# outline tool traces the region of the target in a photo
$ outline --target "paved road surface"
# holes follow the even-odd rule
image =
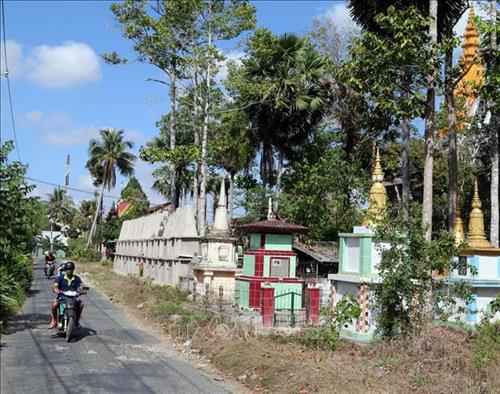
[[[53,295],[50,291],[51,281],[43,277],[42,264],[38,262],[35,266],[35,279],[21,315],[16,318],[9,327],[10,335],[3,335],[0,354],[1,374],[1,394],[20,393],[202,393],[224,393],[224,389],[216,385],[214,381],[186,363],[172,359],[166,354],[165,349],[156,338],[137,327],[107,299],[91,289],[89,293],[82,298],[85,302],[85,308],[81,323],[82,329],[76,332],[75,337],[71,343],[66,343],[65,339],[54,336],[55,330],[47,330],[50,319],[49,308]]]

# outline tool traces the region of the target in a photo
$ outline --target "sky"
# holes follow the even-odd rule
[[[90,192],[94,190],[89,172],[85,169],[89,140],[96,137],[100,128],[110,127],[124,130],[126,138],[134,142],[134,154],[143,145],[158,134],[155,124],[169,109],[166,87],[158,83],[148,82],[148,78],[161,76],[153,66],[137,62],[128,65],[112,66],[105,64],[99,55],[115,50],[122,56],[134,58],[130,41],[122,37],[109,7],[112,1],[42,1],[4,0],[7,59],[12,96],[12,106],[21,161],[28,166],[28,177],[56,184],[64,184],[66,155],[71,155],[70,186]],[[252,2],[257,11],[257,25],[269,29],[276,34],[291,32],[304,33],[311,25],[312,18],[329,16],[339,23],[349,23],[350,17],[343,1],[261,1]],[[162,203],[165,199],[151,190],[153,165],[137,160],[134,172],[152,204]],[[1,77],[1,125],[2,141],[14,138],[10,112],[6,79]],[[242,55],[243,49],[237,45],[239,40],[223,45],[228,59],[236,59]],[[107,193],[106,206],[118,197],[127,180],[119,177],[115,189]],[[37,187],[34,193],[45,199],[54,187],[43,183],[35,183]],[[68,191],[76,203],[93,196],[74,191]],[[462,33],[465,27],[466,14],[457,25],[457,32]],[[5,72],[5,60],[2,42],[0,71]],[[18,160],[17,152],[13,151],[8,159]],[[220,78],[226,72],[222,66]]]

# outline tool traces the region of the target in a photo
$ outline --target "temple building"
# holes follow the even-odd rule
[[[327,278],[331,280],[331,301],[332,307],[348,293],[356,294],[361,310],[361,314],[358,320],[343,330],[343,334],[356,340],[367,340],[372,338],[375,331],[375,320],[372,315],[370,304],[371,295],[370,284],[379,283],[378,266],[381,260],[381,251],[389,245],[383,242],[375,243],[373,239],[374,235],[373,228],[384,215],[387,195],[383,180],[384,175],[380,160],[380,154],[377,147],[375,163],[372,174],[373,183],[370,191],[369,206],[367,214],[361,226],[355,226],[352,233],[339,233],[339,272],[335,274],[329,274]]]
[[[484,227],[484,221],[478,189],[477,179],[474,185],[474,194],[472,202],[472,209],[469,216],[468,232],[465,237],[463,226],[463,221],[458,210],[454,229],[455,241],[465,241],[467,246],[460,254],[457,268],[451,271],[447,276],[444,283],[451,284],[465,281],[471,285],[473,292],[473,300],[465,306],[466,312],[460,315],[452,315],[451,320],[460,320],[468,324],[476,324],[488,313],[492,313],[490,303],[500,292],[500,248],[495,248],[486,238]],[[496,312],[494,319],[500,319],[500,312]]]
[[[270,204],[267,220],[260,221],[240,226],[242,232],[249,234],[250,242],[249,249],[244,252],[243,269],[241,275],[236,276],[236,287],[239,291],[240,308],[260,309],[262,302],[261,286],[268,283],[278,294],[295,293],[302,295],[304,281],[296,278],[296,265],[297,253],[292,250],[292,235],[309,231],[307,227],[290,224],[277,218]],[[281,306],[288,305],[291,301],[291,296],[285,296],[280,301]]]

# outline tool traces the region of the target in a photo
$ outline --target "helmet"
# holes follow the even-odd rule
[[[75,268],[75,264],[72,262],[70,261],[65,263],[64,268],[66,270],[74,270]]]
[[[50,249],[48,252],[48,256],[53,256],[53,253]]]

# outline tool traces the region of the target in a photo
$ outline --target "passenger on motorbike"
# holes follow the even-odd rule
[[[52,251],[50,250],[45,253],[45,261],[44,270],[44,274],[47,275],[48,269],[49,264],[54,262],[55,261],[55,257]]]
[[[57,298],[53,301],[51,310],[52,318],[49,328],[50,329],[56,328],[57,324],[57,310],[59,303],[59,296],[60,292],[69,291],[79,291],[84,285],[80,277],[74,274],[75,264],[70,261],[65,264],[64,272],[61,275],[57,277],[52,287],[52,291],[57,294]],[[81,328],[79,323],[84,305],[82,301],[78,299],[77,303],[75,325],[76,328]]]
[[[63,263],[60,263],[58,268],[57,271],[57,276],[59,276],[63,274],[65,269],[66,262],[61,262]]]

